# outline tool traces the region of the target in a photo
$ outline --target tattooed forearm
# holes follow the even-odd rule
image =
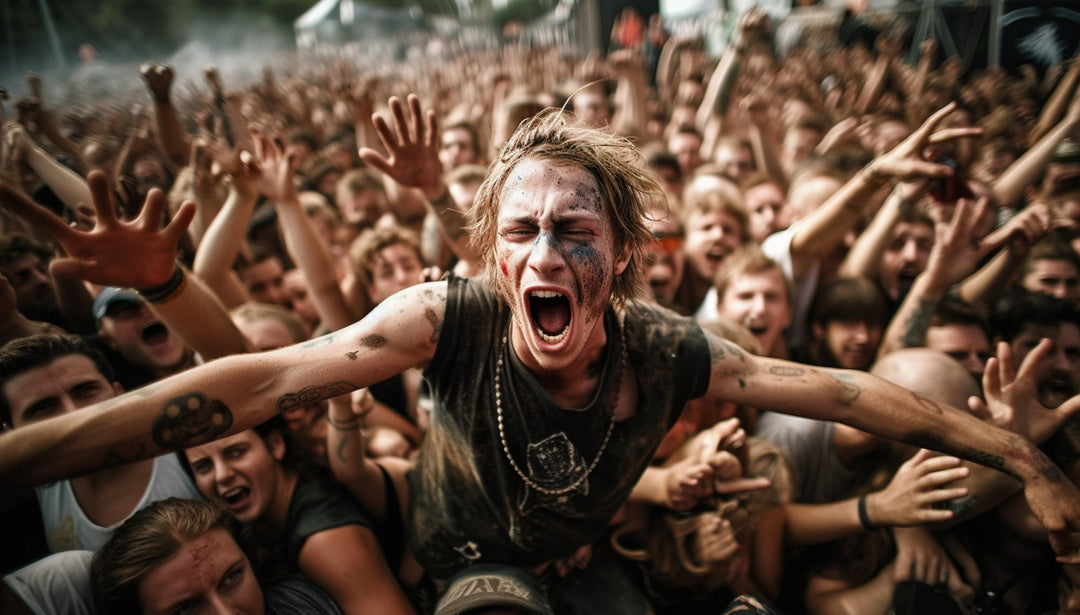
[[[945,411],[938,403],[930,399],[921,396],[912,391],[911,395],[919,405],[939,415],[943,415]]]
[[[351,392],[360,387],[344,381],[340,381],[323,385],[307,387],[297,392],[284,394],[278,399],[276,406],[279,413],[311,404],[321,400]]]
[[[917,430],[908,433],[901,438],[903,442],[926,449],[952,454],[965,458],[987,467],[1000,471],[1020,480],[1024,480],[1005,462],[1003,457],[982,451],[962,450],[947,445],[943,437],[939,434],[928,431],[921,431]]]
[[[778,365],[769,366],[768,373],[772,375],[784,377],[797,377],[805,374],[805,369],[788,365],[783,366]]]
[[[212,441],[227,431],[234,421],[231,411],[219,400],[208,399],[200,393],[194,392],[171,399],[164,406],[161,414],[154,422],[152,428],[152,436],[156,445],[164,449],[180,449]]]
[[[970,496],[962,497],[935,503],[931,507],[942,510],[948,510],[953,512],[954,518],[959,519],[965,516],[969,511],[973,510],[979,499],[975,494]]]
[[[841,372],[825,371],[825,373],[838,384],[840,389],[839,402],[845,405],[849,405],[855,402],[861,394],[862,390],[856,382],[856,377],[852,374]]]
[[[939,302],[923,298],[918,300],[918,304],[907,319],[901,342],[904,347],[920,347],[925,345],[927,334],[931,319],[937,308]]]
[[[301,348],[311,348],[326,345],[332,343],[335,339],[335,334],[331,333],[308,341],[300,345]]]
[[[725,349],[745,364],[746,358],[744,353],[742,349],[737,345],[733,343],[726,340],[720,340]]]
[[[349,435],[345,433],[341,434],[339,443],[336,449],[337,458],[344,463],[348,463],[347,449],[349,442]]]

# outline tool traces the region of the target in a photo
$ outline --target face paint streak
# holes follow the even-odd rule
[[[585,297],[600,297],[605,290],[604,286],[610,272],[609,265],[601,254],[592,246],[588,244],[579,244],[569,251],[568,258],[574,262],[580,274],[577,302],[581,305],[585,305]]]

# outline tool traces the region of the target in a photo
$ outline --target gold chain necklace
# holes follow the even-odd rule
[[[550,489],[540,486],[528,477],[516,462],[510,451],[505,434],[503,416],[501,386],[501,372],[503,364],[503,357],[508,347],[508,335],[504,334],[501,341],[501,345],[504,350],[500,352],[497,360],[494,384],[498,428],[502,448],[511,466],[526,485],[535,490],[548,495],[562,495],[575,490],[589,477],[599,462],[607,448],[616,420],[616,416],[623,373],[626,367],[627,350],[624,328],[620,321],[619,325],[620,335],[620,359],[615,381],[615,395],[611,408],[611,418],[604,438],[595,458],[581,477],[565,488],[559,489]]]

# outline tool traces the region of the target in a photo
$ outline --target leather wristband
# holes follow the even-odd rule
[[[879,527],[870,521],[867,509],[867,500],[868,494],[864,494],[859,497],[857,506],[859,519],[861,524],[866,531],[873,531]]]
[[[164,284],[147,289],[138,289],[139,294],[147,301],[153,303],[162,303],[172,299],[181,293],[186,285],[187,280],[186,271],[178,262],[171,277]]]

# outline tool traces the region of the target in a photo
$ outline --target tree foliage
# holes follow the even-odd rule
[[[131,0],[43,0],[51,16],[65,64],[76,64],[79,45],[91,43],[103,58],[118,61],[166,56],[198,35],[199,25],[223,20],[229,23],[232,16],[243,15],[248,28],[291,29],[291,22],[313,5],[313,0],[177,0],[158,1]],[[57,66],[39,0],[4,0],[0,15],[4,44],[0,45],[0,61],[4,69],[41,70]]]

